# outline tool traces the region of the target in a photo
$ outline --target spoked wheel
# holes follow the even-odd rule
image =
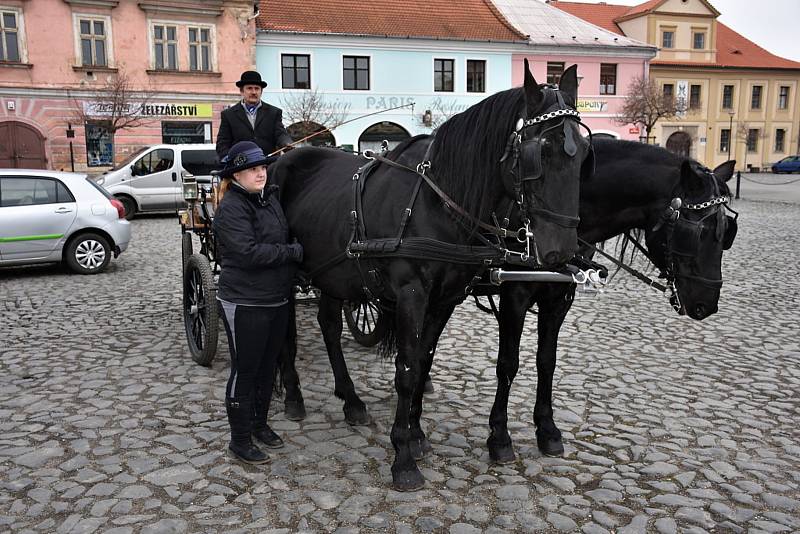
[[[187,260],[184,272],[184,285],[183,308],[184,321],[188,344],[193,360],[204,367],[210,365],[216,353],[218,337],[218,304],[216,300],[216,289],[210,264],[206,258],[198,254],[191,254]]]
[[[377,305],[373,302],[368,301],[359,303],[345,301],[343,306],[345,318],[352,337],[361,345],[367,347],[375,346],[381,339],[385,333],[386,327],[386,318]]]

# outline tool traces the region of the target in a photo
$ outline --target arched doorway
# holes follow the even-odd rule
[[[692,143],[691,137],[688,133],[681,131],[673,133],[668,139],[666,145],[667,150],[681,156],[689,157]]]
[[[402,126],[392,122],[381,122],[372,125],[363,132],[359,138],[359,151],[369,150],[378,151],[383,140],[388,140],[390,150],[403,141],[412,137]]]
[[[0,122],[0,168],[12,168],[45,169],[47,162],[45,154],[44,138],[33,126],[17,121]]]
[[[317,132],[325,129],[323,126],[313,122],[297,122],[287,127],[287,131],[295,142]],[[325,146],[336,147],[336,140],[332,133],[329,131],[315,136],[296,146]]]

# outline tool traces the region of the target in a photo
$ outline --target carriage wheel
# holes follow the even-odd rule
[[[210,365],[216,353],[218,337],[218,304],[216,300],[216,289],[210,264],[206,258],[198,254],[193,254],[188,257],[184,271],[183,313],[188,345],[194,361],[201,365],[206,366]]]
[[[378,306],[374,303],[369,301],[358,303],[353,303],[345,301],[343,306],[345,318],[352,337],[361,345],[367,347],[372,347],[379,343],[385,332],[386,328],[386,319]]]
[[[191,234],[190,232],[183,232],[182,235],[182,270],[185,271],[186,265],[188,258],[192,255],[193,251],[193,246]]]

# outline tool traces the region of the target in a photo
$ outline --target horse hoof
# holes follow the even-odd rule
[[[541,453],[546,456],[563,456],[564,452],[564,448],[563,443],[560,437],[553,437],[537,436],[537,444]]]
[[[415,468],[415,470],[398,472],[393,472],[393,486],[396,491],[405,492],[416,491],[423,488],[425,480],[420,471]]]
[[[365,407],[358,409],[344,409],[345,420],[349,425],[354,426],[365,426],[371,424],[371,418],[366,408]]]
[[[413,458],[416,460],[422,460],[425,456],[433,451],[433,447],[427,439],[428,438],[424,438],[420,440],[411,440],[409,444]]]
[[[284,407],[285,415],[288,420],[295,421],[300,421],[306,418],[306,410],[303,401],[285,401]]]
[[[516,456],[512,444],[507,444],[509,445],[490,447],[489,450],[490,458],[492,462],[500,465],[504,465],[512,463],[516,461]]]
[[[435,392],[434,386],[431,379],[429,378],[425,381],[423,393],[428,394]]]

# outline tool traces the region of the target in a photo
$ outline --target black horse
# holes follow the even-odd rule
[[[721,252],[731,245],[736,229],[735,219],[722,217],[722,199],[730,193],[725,183],[732,175],[734,162],[727,162],[712,172],[690,159],[679,157],[663,149],[637,143],[597,139],[594,144],[598,167],[591,179],[582,181],[579,235],[588,242],[596,243],[635,229],[644,229],[647,253],[657,267],[675,278],[680,313],[687,313],[697,320],[716,312],[721,282]],[[487,442],[491,458],[500,463],[513,461],[514,453],[507,427],[507,403],[511,385],[518,369],[520,341],[528,309],[536,302],[539,308],[537,365],[538,373],[537,399],[534,414],[538,444],[543,453],[554,456],[563,452],[560,432],[553,422],[551,398],[558,334],[574,297],[575,285],[560,283],[506,283],[500,287],[498,388],[490,419],[491,434]],[[341,350],[341,301],[322,296],[319,315],[325,314],[327,324],[336,324],[337,328],[324,334],[335,379],[335,395],[344,400],[345,419],[351,424],[366,424],[369,420],[366,407],[356,393]],[[286,402],[287,416],[302,419],[304,413],[293,357],[284,360],[283,376],[287,390]],[[683,201],[680,224],[676,229],[672,202],[677,197]]]
[[[731,246],[737,230],[736,218],[726,215],[724,206],[731,196],[726,182],[732,177],[735,161],[729,161],[718,166],[713,172],[693,160],[675,155],[664,149],[633,142],[597,139],[594,144],[597,160],[596,172],[592,179],[581,184],[581,194],[579,235],[586,243],[596,243],[639,229],[645,240],[642,251],[674,287],[673,306],[681,314],[700,321],[717,311],[722,281],[721,267],[723,251]],[[507,425],[507,407],[510,388],[519,367],[519,347],[527,311],[534,303],[538,305],[537,387],[534,414],[538,448],[545,455],[560,455],[564,451],[561,434],[553,419],[552,394],[559,331],[572,304],[576,286],[572,284],[505,283],[501,286],[499,314],[499,347],[497,367],[498,387],[490,418],[491,433],[487,443],[491,458],[498,463],[512,462],[515,457]],[[582,253],[591,254],[591,247],[582,247]]]
[[[432,363],[432,349],[454,307],[465,298],[465,286],[489,263],[503,260],[503,248],[483,234],[496,232],[491,215],[509,197],[519,205],[524,215],[520,234],[528,244],[525,255],[517,255],[520,261],[536,258],[542,266],[553,267],[565,263],[577,249],[578,189],[582,165],[590,153],[590,144],[580,136],[574,108],[577,100],[576,67],[565,70],[560,89],[538,85],[526,65],[524,87],[497,93],[443,123],[434,137],[418,136],[400,145],[375,165],[364,166],[366,160],[331,149],[303,148],[290,152],[270,168],[270,180],[281,187],[281,198],[291,230],[304,247],[303,271],[310,273],[311,281],[328,299],[360,301],[370,297],[378,300],[392,323],[389,331],[397,348],[395,383],[398,399],[391,439],[396,454],[392,469],[395,489],[415,490],[425,483],[414,458],[428,443],[419,424],[423,384]],[[324,305],[318,317],[329,350],[338,324],[337,340],[341,332],[341,318],[327,317]],[[286,385],[298,377],[283,377]]]

